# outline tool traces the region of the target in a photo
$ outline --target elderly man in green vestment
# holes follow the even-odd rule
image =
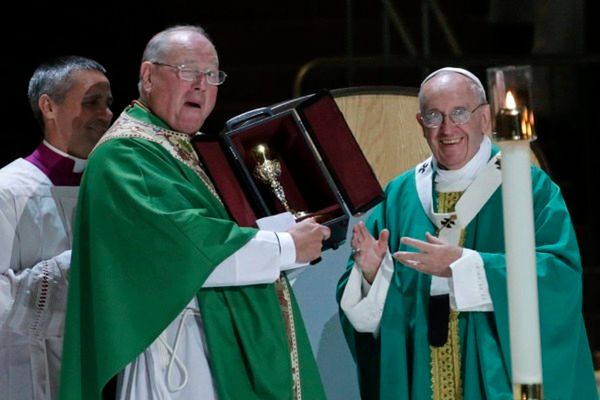
[[[140,99],[132,103],[118,118],[91,155],[81,188],[77,212],[62,375],[61,399],[93,400],[103,397],[144,400],[191,399],[324,399],[322,384],[298,308],[283,272],[320,256],[322,241],[330,235],[329,229],[309,219],[295,225],[286,232],[273,232],[240,227],[231,221],[211,181],[200,164],[190,142],[214,107],[218,87],[227,77],[219,68],[217,51],[202,29],[195,26],[175,26],[157,34],[149,41],[142,58],[139,83]]]
[[[433,156],[395,179],[387,186],[385,200],[371,214],[366,224],[361,222],[353,228],[353,254],[339,283],[338,296],[345,335],[358,365],[361,392],[364,399],[424,400],[429,399],[512,399],[506,280],[501,197],[501,156],[486,134],[491,131],[490,112],[483,86],[477,77],[463,68],[442,68],[429,75],[420,86],[418,119]],[[537,273],[539,292],[544,392],[547,399],[598,399],[582,313],[582,268],[575,234],[560,190],[542,170],[532,165]]]

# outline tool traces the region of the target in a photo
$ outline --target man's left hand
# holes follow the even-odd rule
[[[401,251],[393,254],[394,258],[406,266],[427,274],[443,277],[452,277],[452,271],[449,266],[462,256],[462,247],[451,245],[426,232],[426,241],[419,240],[408,237],[401,237],[401,243],[418,249],[421,252],[411,252]]]

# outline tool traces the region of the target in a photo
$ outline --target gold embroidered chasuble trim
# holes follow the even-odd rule
[[[463,399],[461,372],[461,362],[460,343],[458,321],[459,312],[451,310],[448,325],[448,340],[443,346],[439,347],[430,346],[431,356],[431,374],[432,396],[432,400],[459,400]],[[438,192],[438,208],[437,212],[444,213],[454,212],[454,209],[463,192]],[[459,245],[464,245],[465,230],[463,229],[460,235]]]
[[[275,283],[275,285],[287,333],[291,364],[293,400],[302,400],[302,394],[300,374],[299,358],[296,334],[295,322],[293,313],[290,289],[286,278],[282,275]]]
[[[202,167],[199,159],[191,143],[190,136],[184,133],[174,131],[162,128],[158,126],[141,121],[131,117],[124,112],[120,116],[101,139],[96,146],[97,147],[108,140],[118,138],[142,138],[153,142],[159,144],[169,152],[174,158],[183,163],[195,172],[213,195],[222,203],[222,202],[212,182]]]

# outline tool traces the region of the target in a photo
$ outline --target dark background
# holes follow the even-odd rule
[[[38,64],[51,57],[68,54],[84,55],[99,61],[107,68],[115,100],[113,110],[116,116],[137,94],[137,73],[143,48],[152,35],[170,25],[184,23],[201,24],[212,38],[220,55],[221,68],[230,76],[220,89],[217,106],[202,130],[208,133],[219,133],[228,118],[253,108],[272,104],[321,89],[363,85],[391,85],[416,87],[424,76],[434,68],[448,65],[466,67],[476,73],[485,84],[486,67],[529,64],[534,65],[534,97],[537,120],[538,145],[547,159],[551,175],[561,187],[572,215],[580,244],[584,266],[584,313],[593,350],[600,351],[600,295],[598,290],[600,273],[597,198],[591,192],[597,191],[599,171],[596,153],[600,54],[597,1],[585,0],[486,0],[391,1],[310,0],[291,2],[270,0],[249,2],[223,0],[211,2],[171,0],[152,3],[135,2],[25,3],[11,5],[13,12],[4,11],[1,72],[3,93],[1,107],[4,124],[0,147],[0,167],[18,157],[28,155],[41,139],[41,132],[33,120],[26,96],[28,80]],[[307,71],[301,83],[295,81],[302,66],[312,61],[315,67]],[[457,43],[454,51],[441,22],[445,20]],[[413,50],[396,30],[398,19],[402,22]],[[439,6],[439,19],[431,6],[425,14],[424,4]],[[384,17],[384,9],[394,8],[395,17]]]

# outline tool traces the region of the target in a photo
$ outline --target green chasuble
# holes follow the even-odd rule
[[[196,295],[203,320],[209,355],[209,362],[217,394],[221,400],[260,399],[323,399],[324,395],[319,375],[301,317],[291,291],[288,296],[292,311],[281,306],[276,284],[203,289],[202,285],[216,266],[248,242],[256,233],[255,229],[239,227],[231,220],[208,179],[200,167],[187,135],[169,130],[165,124],[140,105],[136,103],[120,116],[91,154],[81,186],[75,228],[61,382],[61,400],[100,400],[104,385],[153,342]],[[288,338],[290,330],[296,347],[292,353]],[[294,323],[289,327],[290,313]],[[194,379],[192,370],[189,379]]]
[[[575,235],[566,206],[559,189],[542,170],[532,166],[537,270],[541,332],[544,395],[546,399],[561,400],[598,399],[590,352],[582,315],[582,269]],[[379,336],[375,340],[371,333],[357,333],[340,309],[344,333],[357,362],[362,399],[427,400],[432,398],[431,377],[431,354],[428,339],[427,316],[431,277],[395,262],[394,271],[383,311]],[[512,399],[507,297],[501,192],[500,186],[466,228],[464,247],[478,251],[482,255],[494,312],[459,312],[460,365],[464,400],[489,399]],[[366,225],[376,237],[384,227],[390,230],[390,252],[415,250],[400,243],[400,238],[405,235],[425,241],[425,232],[435,232],[436,228],[425,212],[417,194],[415,175],[423,172],[424,164],[398,177],[387,186],[385,201],[375,209]],[[341,278],[338,289],[338,302],[341,297],[351,268]]]

